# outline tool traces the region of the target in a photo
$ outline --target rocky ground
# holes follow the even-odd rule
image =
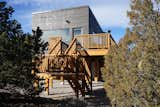
[[[103,87],[103,82],[93,82],[93,92],[91,95],[87,95],[84,97],[80,96],[79,99],[76,98],[74,92],[67,82],[66,80],[62,85],[60,81],[58,81],[54,80],[53,83],[54,84],[52,88],[51,86],[49,90],[50,95],[49,96],[44,92],[40,93],[40,97],[32,98],[27,97],[23,96],[18,96],[16,99],[12,97],[9,96],[13,96],[12,95],[4,93],[0,93],[0,107],[4,107],[2,106],[9,107],[109,107],[110,103],[109,99],[104,95],[106,95],[105,91]],[[9,100],[6,99],[6,95],[9,99]],[[7,100],[4,100],[5,99]]]

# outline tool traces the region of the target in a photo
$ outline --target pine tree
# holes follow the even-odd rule
[[[154,107],[160,105],[160,86],[159,82],[160,78],[160,42],[160,13],[159,9],[160,2],[157,0],[132,0],[131,5],[131,11],[128,12],[128,16],[130,17],[131,30],[127,30],[126,34],[119,43],[117,47],[111,49],[108,56],[106,56],[106,65],[104,69],[104,77],[106,81],[105,84],[107,94],[111,100],[112,106],[123,107],[132,107],[130,106],[139,107]]]
[[[107,94],[111,100],[111,104],[114,106],[123,107],[130,107],[131,102],[132,104],[132,99],[128,96],[132,95],[132,91],[131,90],[133,85],[134,87],[134,79],[133,81],[134,75],[131,71],[130,73],[130,68],[132,65],[131,61],[130,63],[130,58],[131,52],[134,47],[135,42],[134,41],[138,39],[138,37],[128,29],[126,29],[126,35],[120,41],[118,45],[116,45],[110,49],[108,54],[105,58],[105,66],[103,70],[104,74],[105,83],[105,87]],[[126,102],[123,102],[124,101]]]
[[[19,87],[23,88],[27,91],[29,91],[31,92],[27,94],[32,94],[33,90],[33,84],[35,77],[35,76],[31,74],[31,70],[32,70],[34,65],[33,62],[34,59],[39,57],[39,55],[43,54],[46,48],[47,45],[48,44],[41,40],[42,32],[39,27],[38,29],[37,27],[36,31],[33,31],[33,34],[25,33],[22,32],[21,26],[17,21],[11,18],[14,11],[12,7],[10,7],[4,2],[0,2],[0,81],[1,85],[5,86],[7,84],[13,84]]]

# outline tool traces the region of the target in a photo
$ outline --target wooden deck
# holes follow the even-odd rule
[[[115,42],[110,34],[87,34],[83,35],[80,35],[75,37],[77,40],[78,44],[82,47],[81,49],[86,51],[87,55],[90,56],[103,56],[107,54],[108,53],[108,49],[113,45],[115,45]]]
[[[43,56],[37,69],[41,73],[37,73],[36,76],[41,79],[45,79],[46,81],[46,90],[48,89],[50,80],[60,78],[62,81],[66,79],[75,92],[78,98],[79,92],[84,96],[86,92],[91,92],[92,90],[92,82],[93,78],[98,78],[95,80],[98,80],[101,65],[100,66],[101,61],[99,61],[98,57],[104,57],[102,56],[107,55],[108,51],[112,45],[115,45],[115,42],[110,34],[84,34],[86,35],[81,35],[74,37],[72,41],[68,44],[64,43],[60,37],[55,38],[55,37],[50,39],[49,42],[48,52],[44,55]],[[93,76],[93,71],[91,70],[95,70]]]
[[[67,44],[62,41],[62,38],[58,37],[56,37],[50,38],[49,43],[48,54],[53,55],[51,56],[56,55],[63,55],[61,54],[65,55],[72,54],[72,56],[74,51],[75,52],[77,51],[82,53],[83,52],[82,56],[103,56],[107,54],[109,48],[113,45],[115,45],[115,42],[111,35],[109,34],[101,33],[103,34],[86,34],[77,36],[76,35],[73,39],[70,43],[71,44]],[[68,53],[68,52],[72,52],[72,53]]]

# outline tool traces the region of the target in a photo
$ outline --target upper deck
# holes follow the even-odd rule
[[[49,46],[48,51],[49,56],[56,55],[72,55],[76,53],[79,54],[76,52],[82,53],[78,55],[87,56],[103,56],[107,54],[108,50],[111,46],[116,44],[113,38],[112,38],[111,34],[103,33],[99,33],[101,34],[86,34],[75,36],[72,40],[69,45],[64,43],[60,37],[58,37],[50,38],[49,42]]]
[[[107,54],[108,50],[111,46],[112,45],[116,44],[115,43],[115,42],[110,34],[101,33],[99,34],[88,34],[80,35],[75,37],[80,45],[81,45],[83,49],[87,52],[89,56],[102,56]]]

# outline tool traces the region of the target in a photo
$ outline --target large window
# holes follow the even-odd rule
[[[77,27],[79,28],[73,28],[73,36],[82,34],[82,32],[81,27]]]
[[[71,37],[69,33],[69,28],[65,28],[67,29],[61,29],[53,30],[43,31],[43,35],[42,39],[46,41],[48,41],[50,37],[62,37],[62,40],[67,43],[69,43],[71,39]]]

